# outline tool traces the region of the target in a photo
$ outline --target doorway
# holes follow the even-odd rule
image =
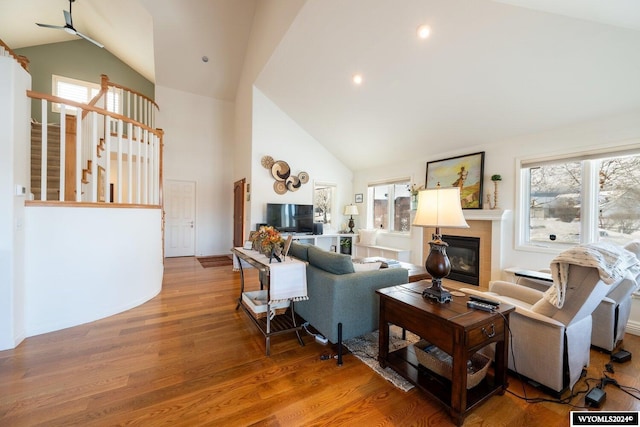
[[[246,179],[244,178],[234,183],[234,201],[233,224],[233,247],[242,247],[245,241],[244,234],[244,228],[245,216],[244,212],[245,208],[245,187]]]
[[[165,218],[166,222],[165,239],[165,257],[195,256],[195,205],[196,183],[192,181],[181,181],[167,180],[164,193]]]

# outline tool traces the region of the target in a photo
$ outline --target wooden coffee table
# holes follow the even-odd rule
[[[450,414],[456,424],[461,425],[468,412],[495,394],[503,394],[507,387],[508,333],[508,316],[516,308],[507,304],[501,304],[493,313],[467,308],[468,296],[453,296],[453,301],[446,303],[438,303],[422,297],[422,290],[432,284],[427,280],[380,289],[376,291],[380,297],[379,336],[379,363],[384,368],[389,366],[430,396],[447,406]],[[412,345],[389,353],[389,324],[393,324],[408,330],[435,345],[452,356],[452,372],[450,381],[431,372],[419,364]],[[467,362],[475,352],[492,343],[496,343],[495,362],[493,372],[488,372],[485,378],[475,387],[467,390]]]

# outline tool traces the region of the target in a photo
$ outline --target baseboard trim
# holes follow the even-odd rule
[[[624,332],[634,335],[640,336],[640,322],[636,321],[628,321]]]

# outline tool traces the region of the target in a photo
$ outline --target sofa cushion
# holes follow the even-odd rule
[[[363,245],[372,246],[376,246],[377,230],[375,229],[360,229],[359,232],[359,243]]]
[[[313,245],[307,244],[303,244],[298,242],[292,241],[288,254],[289,255],[303,261],[309,261],[308,254],[308,248]]]
[[[315,246],[308,246],[308,262],[312,265],[318,268],[333,274],[341,275],[342,274],[353,273],[355,272],[351,258],[349,255],[341,254],[324,250]]]
[[[355,272],[366,271],[374,271],[380,269],[382,263],[380,262],[369,262],[367,263],[353,263],[353,267]]]

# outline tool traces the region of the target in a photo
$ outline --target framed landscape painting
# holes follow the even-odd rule
[[[427,162],[426,179],[425,189],[435,188],[439,183],[442,188],[453,187],[460,187],[461,199],[461,205],[463,209],[482,209],[483,199],[484,152],[476,153],[429,162]]]

